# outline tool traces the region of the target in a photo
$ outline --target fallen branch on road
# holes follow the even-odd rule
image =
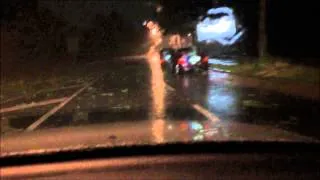
[[[53,99],[43,101],[39,102],[33,102],[29,104],[22,104],[11,107],[5,108],[0,109],[0,114],[2,113],[6,113],[16,111],[32,108],[41,106],[45,106],[47,105],[59,103],[64,101],[68,98],[64,97],[63,98]]]
[[[77,84],[75,85],[68,86],[66,87],[62,87],[51,89],[40,90],[36,92],[35,93],[30,95],[31,96],[35,96],[39,94],[44,93],[54,92],[58,91],[71,89],[81,87],[84,85],[82,84]],[[14,101],[21,99],[26,97],[28,95],[21,95],[19,96],[18,96],[11,98],[1,101],[0,105],[1,104],[4,104]]]

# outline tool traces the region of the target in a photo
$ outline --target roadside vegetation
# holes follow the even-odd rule
[[[221,65],[215,64],[211,65],[214,69],[223,71],[233,73],[240,75],[254,77],[269,79],[280,80],[288,80],[292,81],[309,83],[316,84],[320,84],[320,69],[316,67],[307,66],[288,63],[288,61],[281,58],[273,58],[271,62],[269,59],[264,59],[257,62],[243,62],[236,65]]]
[[[40,91],[48,91],[86,82],[90,81],[94,77],[104,71],[97,65],[89,65],[95,61],[110,61],[115,56],[130,55],[138,53],[143,53],[148,46],[144,31],[134,28],[132,24],[123,18],[121,14],[117,12],[113,12],[103,15],[99,14],[93,15],[91,21],[92,25],[85,28],[76,27],[69,22],[62,16],[46,8],[35,9],[27,6],[22,6],[18,8],[12,8],[12,15],[5,18],[1,22],[1,56],[0,60],[1,66],[1,91],[0,98],[1,102],[13,98],[32,95]],[[67,40],[69,36],[78,36],[79,40],[77,59],[68,53]],[[95,72],[91,75],[87,72]]]

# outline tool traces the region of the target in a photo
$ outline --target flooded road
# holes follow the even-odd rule
[[[246,126],[261,125],[268,127],[273,127],[311,138],[320,139],[320,133],[316,130],[320,123],[316,120],[319,116],[319,102],[260,89],[237,86],[233,86],[234,79],[230,78],[229,74],[210,71],[205,74],[201,73],[187,74],[183,76],[172,75],[170,71],[162,68],[156,54],[151,54],[148,58],[117,60],[112,63],[104,63],[105,73],[96,81],[59,110],[36,127],[34,131],[50,131],[57,128],[75,127],[79,128],[93,126],[116,127],[115,135],[129,125],[125,123],[144,124],[128,131],[133,134],[145,132],[157,143],[165,142],[177,136],[181,139],[203,140],[206,133],[213,134],[217,133],[229,138],[235,133],[229,131],[219,130],[218,126],[232,123],[242,123]],[[41,116],[52,107],[41,110],[32,110],[24,111],[22,116],[19,112],[3,115],[8,119],[7,124],[12,130],[16,129],[18,133],[22,133]],[[259,131],[246,127],[235,130],[241,134],[237,137],[261,135]],[[264,130],[260,132],[264,134],[275,135],[274,131]],[[185,130],[193,133],[186,135],[177,132]],[[232,127],[238,127],[238,124],[232,124]],[[167,131],[171,131],[169,136]]]

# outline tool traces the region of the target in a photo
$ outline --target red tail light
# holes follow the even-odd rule
[[[185,63],[185,61],[184,57],[182,57],[178,59],[177,64],[181,65]]]
[[[210,57],[206,56],[202,58],[202,62],[205,63],[207,63],[209,59],[209,58]]]

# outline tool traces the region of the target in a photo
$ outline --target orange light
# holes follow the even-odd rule
[[[159,60],[162,64],[162,59],[160,59],[160,55],[157,50],[159,41],[154,40],[153,43],[147,55],[147,59],[151,72],[151,79],[152,101],[152,109],[151,113],[152,125],[152,132],[154,139],[157,143],[163,143],[165,137],[164,135],[164,131],[166,124],[167,123],[163,120],[164,118],[164,113],[166,108],[165,105],[165,98],[166,94],[164,76],[162,70],[161,65],[159,62]]]
[[[188,124],[184,122],[180,124],[180,128],[183,132],[184,131],[188,129]]]
[[[150,22],[147,22],[146,26],[150,29],[154,28],[154,23],[152,21],[148,21]]]
[[[151,30],[151,34],[154,35],[158,34],[157,33],[157,28],[156,30],[155,28]]]

